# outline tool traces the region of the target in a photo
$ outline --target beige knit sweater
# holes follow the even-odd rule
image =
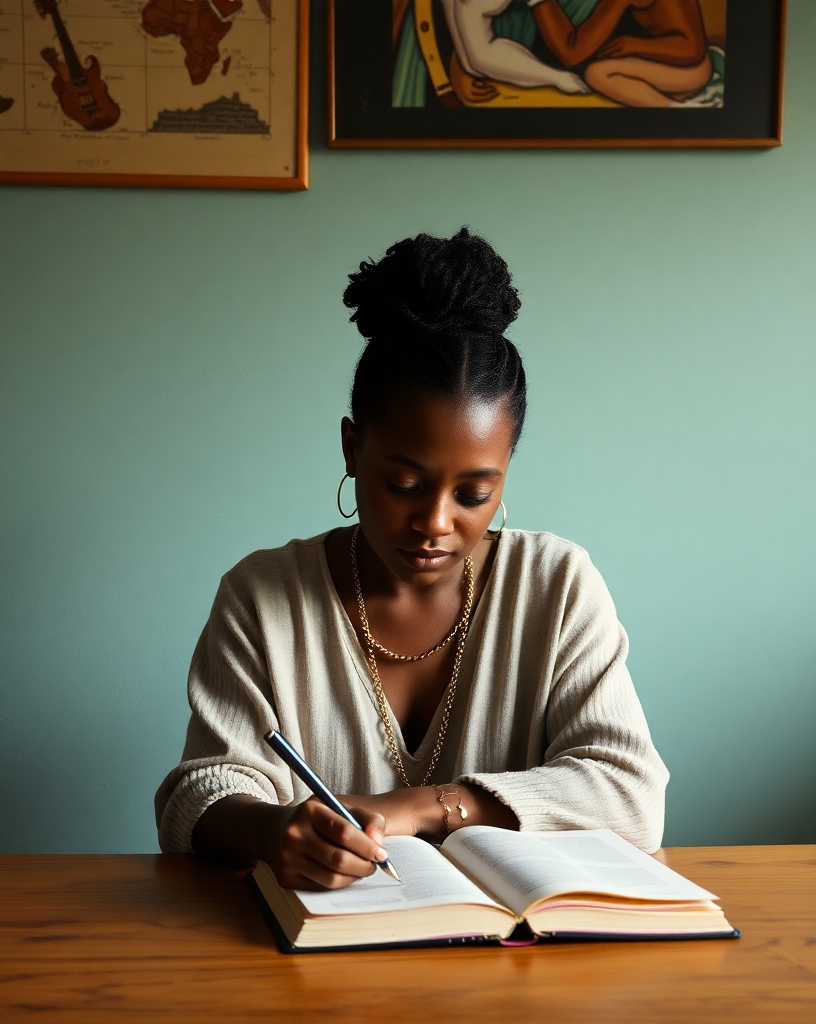
[[[481,785],[513,809],[524,831],[608,827],[649,852],[660,846],[668,774],[655,749],[625,663],[628,642],[602,578],[583,549],[552,534],[505,530],[468,634],[450,723],[433,782],[465,781]],[[188,690],[192,713],[181,764],[168,775],[155,796],[160,845],[164,851],[190,851],[192,830],[206,807],[228,794],[247,794],[269,802],[300,802],[310,794],[263,742],[264,732],[278,727],[335,792],[370,794],[399,788],[399,779],[390,761],[363,650],[332,584],[322,536],[251,554],[224,576],[191,663]],[[412,784],[422,779],[439,729],[442,704],[414,756],[408,752],[394,721],[400,753]]]

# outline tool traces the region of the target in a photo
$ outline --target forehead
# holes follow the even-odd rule
[[[471,469],[488,466],[504,471],[512,453],[513,423],[504,403],[464,402],[444,397],[421,396],[406,394],[396,399],[373,421],[365,427],[363,445],[384,457],[398,455],[437,469]]]

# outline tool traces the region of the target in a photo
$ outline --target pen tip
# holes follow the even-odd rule
[[[396,870],[392,864],[389,862],[384,865],[384,870],[393,878],[397,881],[402,882]]]

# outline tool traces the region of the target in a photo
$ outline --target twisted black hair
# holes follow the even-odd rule
[[[387,399],[399,391],[448,396],[462,401],[505,402],[513,423],[514,448],[522,431],[526,410],[526,380],[521,358],[514,344],[503,336],[521,304],[506,263],[484,239],[463,228],[449,239],[420,234],[393,244],[379,262],[362,262],[344,292],[343,303],[353,311],[350,319],[368,342],[357,364],[351,395],[352,420],[360,428],[380,414]]]

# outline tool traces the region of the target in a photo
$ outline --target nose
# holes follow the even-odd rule
[[[411,521],[411,525],[413,529],[429,539],[436,540],[448,536],[454,532],[454,503],[443,494],[429,495],[423,505],[416,509]]]

